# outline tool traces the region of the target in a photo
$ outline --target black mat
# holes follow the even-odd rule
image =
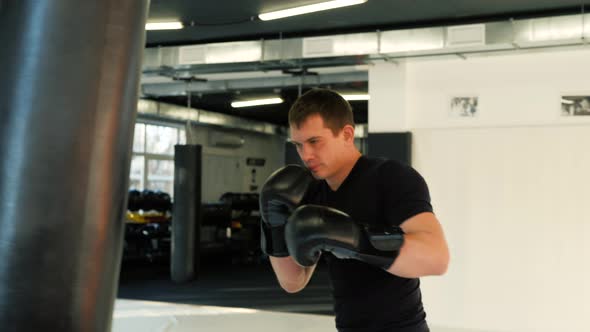
[[[158,264],[146,264],[122,265],[118,294],[118,298],[190,304],[251,308],[272,311],[305,313],[327,315],[333,315],[332,302],[326,266],[322,264],[318,266],[311,281],[303,291],[294,294],[290,294],[281,289],[268,262],[247,265],[229,264],[222,261],[211,261],[203,260],[196,281],[184,284],[177,284],[171,281],[168,265],[164,263]]]

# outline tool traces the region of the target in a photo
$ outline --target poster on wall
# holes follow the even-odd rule
[[[450,115],[452,118],[456,118],[475,117],[478,112],[478,96],[463,96],[461,97],[452,97],[450,103]]]
[[[561,112],[562,116],[575,116],[590,115],[590,96],[561,96]]]

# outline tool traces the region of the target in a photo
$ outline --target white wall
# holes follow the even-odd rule
[[[590,93],[590,49],[468,58],[417,60],[406,63],[408,127],[414,132],[414,165],[423,175],[429,184],[436,213],[444,226],[452,253],[450,269],[445,277],[423,277],[423,294],[429,322],[433,325],[487,331],[590,331],[590,302],[590,165],[590,117],[560,117],[560,98],[562,94]],[[476,118],[453,119],[449,117],[449,97],[475,93],[479,97],[480,107]]]
[[[416,60],[407,64],[407,80],[406,85],[409,123],[412,128],[442,128],[466,126],[514,126],[553,125],[573,123],[581,123],[590,124],[590,117],[574,119],[560,116],[560,95],[581,93],[590,96],[590,47],[586,50],[552,51],[479,57],[475,57],[464,60],[457,57],[448,59],[430,60]],[[473,94],[479,95],[479,115],[474,119],[453,119],[448,116],[451,96],[459,96]]]

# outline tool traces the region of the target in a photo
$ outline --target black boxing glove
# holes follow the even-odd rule
[[[304,205],[294,210],[289,219],[285,231],[285,237],[288,250],[290,254],[300,266],[311,266],[316,264],[322,252],[326,251],[341,259],[356,259],[387,270],[396,259],[404,239],[402,230],[398,227],[392,227],[386,231],[373,232],[354,222],[350,216],[343,212],[332,208],[314,205]]]
[[[270,256],[279,257],[285,257],[289,255],[285,242],[284,234],[285,226],[287,219],[292,212],[299,204],[309,185],[313,180],[311,173],[305,168],[298,165],[288,165],[272,173],[262,187],[259,201],[260,205],[261,221],[261,246],[264,253]]]

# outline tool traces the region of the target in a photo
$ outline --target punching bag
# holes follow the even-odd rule
[[[0,1],[0,45],[0,62],[2,77],[0,84],[0,320],[2,331],[110,331],[121,256],[131,149],[136,111],[141,57],[144,46],[148,1],[76,0],[45,1],[41,0],[19,0],[15,1]]]

